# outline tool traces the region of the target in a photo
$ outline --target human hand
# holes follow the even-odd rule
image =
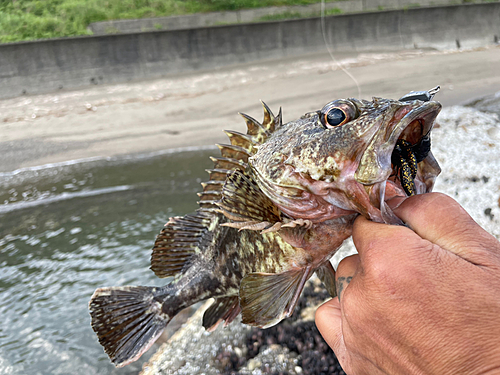
[[[339,297],[324,304],[316,313],[316,324],[322,335],[334,351],[346,374],[485,374],[500,373],[500,243],[477,224],[457,202],[444,194],[431,193],[410,197],[391,204],[400,203],[393,211],[411,228],[375,223],[359,217],[354,224],[353,239],[359,254],[344,259],[339,265],[336,276]]]

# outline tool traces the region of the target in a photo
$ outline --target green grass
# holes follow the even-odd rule
[[[178,15],[204,12],[233,10],[271,6],[294,5],[304,5],[321,2],[319,0],[0,0],[0,42],[8,42],[90,34],[86,27],[91,23],[99,21],[123,19],[130,19]]]
[[[305,16],[298,12],[293,12],[287,11],[282,13],[276,14],[270,14],[259,18],[259,21],[274,21],[286,19],[300,18]]]
[[[288,19],[294,19],[308,17],[317,17],[321,16],[321,12],[311,13],[305,16],[303,13],[286,11],[288,12],[265,15],[267,16],[260,17],[258,21],[276,21]],[[332,15],[341,14],[342,10],[338,8],[334,8],[325,10],[325,15]]]

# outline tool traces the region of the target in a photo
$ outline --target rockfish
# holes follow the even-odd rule
[[[105,351],[116,366],[122,367],[136,360],[155,342],[171,319],[182,309],[205,299],[214,298],[214,302],[203,315],[203,326],[210,331],[223,321],[227,325],[241,313],[243,323],[264,328],[274,325],[292,314],[306,281],[316,272],[331,295],[335,297],[335,276],[330,259],[351,232],[354,220],[359,214],[379,223],[402,224],[385,202],[390,198],[430,192],[440,168],[431,151],[430,133],[442,105],[432,99],[438,88],[429,91],[412,92],[397,100],[374,98],[370,101],[350,98],[331,101],[319,110],[307,113],[297,120],[282,124],[281,109],[276,117],[265,103],[263,123],[243,114],[247,127],[247,134],[226,130],[231,144],[219,145],[221,156],[212,158],[215,167],[209,171],[210,181],[202,184],[199,207],[194,213],[170,219],[156,239],[151,256],[151,269],[160,278],[171,277],[172,281],[163,287],[127,286],[99,288],[92,296],[89,305],[93,328]]]

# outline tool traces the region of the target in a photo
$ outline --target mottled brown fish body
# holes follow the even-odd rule
[[[210,181],[202,184],[198,211],[181,217],[172,217],[156,239],[151,259],[151,268],[159,278],[173,278],[165,287],[137,287],[129,286],[97,289],[89,304],[93,328],[110,359],[118,368],[137,360],[155,341],[169,322],[181,309],[208,298],[215,299],[203,316],[203,326],[211,331],[221,322],[228,324],[240,314],[244,323],[261,327],[270,327],[292,314],[305,282],[315,271],[333,297],[335,294],[335,275],[329,260],[344,240],[350,236],[355,218],[360,214],[374,221],[396,224],[400,222],[384,201],[397,195],[408,195],[410,185],[416,194],[429,192],[440,169],[430,150],[430,132],[440,107],[439,103],[430,101],[435,92],[411,93],[399,100],[375,98],[371,101],[352,99],[343,99],[330,102],[320,110],[308,114],[297,120],[283,125],[280,112],[276,117],[264,103],[264,119],[261,123],[246,115],[242,115],[247,125],[247,134],[226,131],[231,144],[219,146],[222,156],[212,158],[215,167],[209,171]]]

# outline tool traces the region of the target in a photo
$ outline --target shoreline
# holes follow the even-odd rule
[[[74,162],[81,159],[102,159],[144,154],[196,147],[207,147],[227,141],[222,129],[230,129],[240,131],[244,130],[244,122],[238,115],[239,111],[261,120],[262,109],[258,99],[263,99],[276,114],[282,106],[284,122],[289,121],[336,98],[357,97],[357,89],[352,81],[326,53],[288,61],[284,59],[263,63],[248,64],[231,68],[185,74],[174,77],[23,97],[0,100],[0,151],[4,157],[0,163],[0,173],[13,173],[19,169],[34,168],[49,164]],[[359,82],[363,98],[368,99],[374,96],[397,98],[413,90],[422,90],[441,85],[441,90],[436,99],[446,106],[462,104],[476,98],[500,91],[500,76],[495,67],[500,58],[500,45],[464,51],[439,51],[429,50],[336,54],[336,58]]]

